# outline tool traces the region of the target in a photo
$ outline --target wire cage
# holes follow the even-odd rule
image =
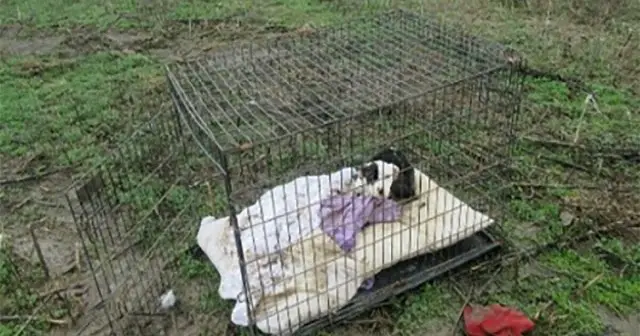
[[[167,72],[173,100],[183,127],[223,179],[211,184],[212,212],[202,216],[192,253],[213,264],[221,279],[216,293],[223,299],[235,300],[230,319],[235,324],[268,334],[305,333],[349,317],[495,249],[499,244],[486,229],[498,226],[501,210],[491,195],[505,185],[505,174],[509,167],[522,90],[521,61],[511,51],[435,21],[400,9],[364,19],[354,19],[339,26],[235,46],[208,58],[168,66]]]
[[[166,311],[179,303],[166,300],[178,292],[188,294],[188,289],[178,286],[185,277],[184,261],[180,259],[190,247],[195,233],[194,223],[198,218],[196,214],[208,211],[205,186],[202,182],[202,176],[213,176],[214,172],[196,155],[197,147],[184,136],[170,102],[166,103],[128,138],[118,143],[107,156],[77,178],[65,195],[82,242],[83,256],[80,267],[86,270],[89,278],[81,281],[86,287],[78,299],[82,300],[85,312],[75,328],[67,334],[84,335],[157,335],[167,328]],[[183,319],[178,321],[170,320],[176,328],[192,321]],[[207,291],[190,283],[198,293]]]

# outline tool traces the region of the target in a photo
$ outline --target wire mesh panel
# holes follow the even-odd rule
[[[502,50],[455,31],[451,31],[438,24],[421,21],[419,17],[402,11],[391,11],[386,14],[360,21],[356,20],[338,28],[310,32],[294,37],[271,39],[267,42],[244,45],[216,57],[170,66],[170,77],[179,97],[186,101],[185,111],[199,115],[194,117],[196,123],[204,123],[217,146],[224,150],[295,133],[397,101],[421,94],[430,89],[451,83],[504,66],[504,59],[495,58]]]
[[[140,127],[131,137],[116,146],[108,157],[98,163],[76,181],[67,193],[68,202],[82,240],[85,258],[82,266],[89,270],[92,284],[83,294],[87,313],[72,333],[80,335],[107,334],[150,334],[156,320],[166,322],[165,313],[176,304],[175,293],[188,294],[188,289],[180,286],[184,279],[184,268],[178,258],[187,250],[195,233],[196,213],[207,211],[206,189],[197,177],[208,175],[207,167],[198,164],[198,156],[189,155],[181,128],[169,104]]]
[[[269,335],[314,331],[319,327],[350,316],[492,250],[498,245],[485,229],[497,225],[500,213],[499,204],[491,201],[494,190],[482,182],[491,179],[497,189],[509,164],[513,125],[517,120],[522,80],[518,75],[518,60],[505,49],[404,11],[394,10],[366,20],[355,20],[335,28],[244,45],[213,57],[169,66],[168,76],[176,108],[184,125],[203,153],[224,177],[211,186],[212,213],[203,213],[193,251],[214,265],[221,279],[216,292],[223,299],[236,300],[229,317],[235,325],[253,327]]]

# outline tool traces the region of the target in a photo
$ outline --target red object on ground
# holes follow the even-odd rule
[[[535,325],[528,317],[518,310],[497,304],[487,306],[467,305],[463,311],[465,331],[468,336],[521,336],[525,333],[531,331]]]

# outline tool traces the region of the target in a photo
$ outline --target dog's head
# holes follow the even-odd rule
[[[385,162],[380,160],[376,160],[365,164],[357,169],[355,175],[351,181],[349,187],[350,191],[358,194],[377,197],[392,198],[392,192],[394,181],[398,179],[400,171],[400,168],[394,164]]]
[[[393,148],[389,148],[376,154],[369,162],[357,168],[350,169],[349,177],[339,190],[334,191],[341,193],[349,192],[361,195],[388,198],[398,201],[411,199],[416,196],[414,170],[408,160],[403,153]]]
[[[398,171],[394,175],[393,179],[390,185],[388,195],[385,188],[385,197],[393,199],[397,201],[410,199],[416,196],[415,185],[415,172],[407,157],[400,151],[392,147],[390,147],[381,151],[372,158],[373,163],[381,161],[385,164],[391,165],[397,167]]]

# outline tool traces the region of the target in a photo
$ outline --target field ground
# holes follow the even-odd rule
[[[507,265],[497,278],[479,270],[428,285],[325,335],[369,334],[418,335],[450,335],[469,288],[487,287],[472,300],[479,303],[499,302],[519,307],[538,320],[537,335],[636,335],[640,325],[640,250],[636,241],[640,233],[640,195],[638,191],[640,136],[636,128],[640,123],[640,2],[632,0],[595,1],[491,0],[418,0],[392,2],[423,10],[465,27],[475,34],[509,45],[525,54],[533,66],[584,80],[595,88],[599,108],[585,107],[584,98],[560,82],[541,79],[526,82],[531,91],[523,120],[542,119],[541,125],[522,139],[524,146],[537,152],[522,151],[519,170],[529,180],[518,187],[521,194],[508,204],[520,224],[533,227],[527,234],[518,233],[515,226],[506,226],[515,242],[528,246],[549,245],[517,268]],[[141,1],[8,1],[0,3],[0,238],[0,335],[42,334],[67,328],[70,313],[81,310],[74,300],[59,300],[54,289],[81,278],[76,265],[79,243],[73,231],[73,222],[61,195],[75,174],[101,158],[112,146],[163,106],[167,97],[162,62],[181,60],[212,51],[227,41],[263,34],[276,34],[340,21],[358,9],[344,1],[263,1],[259,5],[245,2],[149,0]],[[52,280],[46,281],[27,228],[34,228]],[[581,237],[588,230],[599,233],[578,242],[569,242],[572,235]],[[203,270],[199,265],[189,264],[183,271],[192,275]],[[207,302],[207,309],[224,310],[226,303]],[[576,228],[578,222],[590,222],[590,229]]]

